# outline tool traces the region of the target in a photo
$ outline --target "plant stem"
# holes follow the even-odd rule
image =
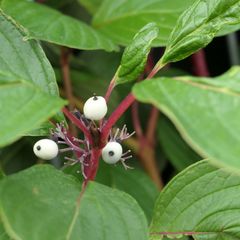
[[[155,135],[157,123],[159,116],[159,110],[155,107],[153,106],[151,110],[150,116],[149,119],[147,126],[146,138],[148,142],[152,145],[155,145]]]
[[[66,107],[62,108],[62,111],[70,121],[76,125],[84,134],[85,136],[88,140],[91,145],[93,142],[92,136],[91,135],[89,131],[83,123],[73,114],[66,108],[64,108]]]
[[[110,131],[113,126],[128,108],[132,105],[135,100],[135,98],[132,93],[129,93],[125,98],[118,106],[115,110],[111,115],[104,126],[103,125],[101,137],[101,141],[104,145],[104,143],[108,137]],[[152,70],[148,76],[147,79],[149,79],[153,77],[163,66],[164,65],[157,64]]]
[[[146,135],[145,133],[144,139],[145,141],[140,142],[140,149],[139,153],[140,159],[142,163],[148,174],[155,183],[159,189],[160,191],[163,187],[163,182],[159,173],[156,160],[155,147],[155,135],[157,123],[159,115],[159,112],[157,108],[153,107],[150,113],[149,120],[147,126]]]
[[[119,105],[111,115],[104,126],[103,125],[101,136],[101,142],[103,145],[104,146],[107,139],[109,135],[110,131],[113,126],[127,109],[128,109],[135,100],[135,97],[130,92],[125,98]]]
[[[64,87],[64,88],[66,95],[67,100],[68,98],[69,103],[69,107],[70,111],[74,110],[75,107],[73,98],[74,98],[72,91],[72,87],[70,75],[69,61],[70,59],[71,53],[70,49],[63,47],[61,49],[60,63],[63,77]],[[70,123],[69,126],[70,131],[73,136],[77,136],[77,130],[74,124]]]
[[[192,59],[194,68],[194,73],[198,76],[208,76],[210,75],[208,69],[205,56],[205,53],[203,49],[201,49],[201,50],[197,52],[192,55]]]
[[[69,105],[70,110],[73,110],[75,106],[74,105],[72,89],[72,86],[70,76],[69,62],[71,54],[70,49],[63,47],[61,49],[60,63],[63,77],[64,87],[64,88],[66,95],[67,99],[68,99],[70,104]]]
[[[140,142],[140,140],[143,136],[143,132],[141,126],[140,119],[139,121],[138,107],[138,103],[136,102],[134,102],[131,108],[133,124],[134,125],[134,129],[136,133],[136,135],[139,140]]]
[[[101,155],[101,149],[97,148],[93,148],[91,152],[90,166],[89,165],[87,169],[86,170],[86,177],[87,177],[84,182],[83,184],[86,186],[88,182],[94,180],[96,176],[98,168],[99,163],[99,159]]]
[[[114,88],[116,83],[117,75],[115,74],[110,83],[108,87],[107,91],[105,95],[105,99],[107,103],[108,102],[111,94]]]

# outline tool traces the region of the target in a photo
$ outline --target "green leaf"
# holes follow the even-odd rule
[[[104,0],[78,0],[78,1],[81,5],[85,7],[90,14],[95,14],[101,5],[103,1]]]
[[[30,32],[28,38],[34,38],[53,43],[73,48],[82,49],[86,49],[90,50],[95,49],[103,49],[108,51],[112,51],[117,49],[115,44],[113,44],[111,40],[84,23],[73,18],[68,16],[66,16],[59,12],[43,5],[32,2],[29,2],[25,0],[3,0],[1,6],[4,11],[22,25]]]
[[[199,240],[235,240],[240,238],[239,226],[240,210],[240,175],[235,175],[223,168],[219,169],[208,161],[201,161],[188,168],[175,177],[165,188],[160,194],[159,198],[157,199],[154,211],[154,216],[150,228],[151,240],[158,240],[161,233],[166,232],[173,236],[178,232],[189,233],[193,232],[194,239]]]
[[[217,36],[223,36],[239,30],[240,28],[240,24],[235,24],[237,25],[228,25],[223,27],[217,34]]]
[[[180,171],[184,169],[190,165],[202,159],[196,152],[191,149],[189,145],[185,142],[177,131],[174,126],[166,117],[163,116],[162,115],[158,124],[158,138],[164,152],[175,168]]]
[[[197,0],[194,4],[185,11],[180,17],[175,27],[172,32],[168,42],[166,50],[161,60],[161,64],[165,64],[169,62],[175,62],[183,59],[200,49],[204,47],[211,42],[216,35],[222,28],[240,23],[240,17],[239,13],[240,9],[240,4],[239,0],[227,0],[229,1],[221,0],[208,1],[204,0]]]
[[[117,43],[125,46],[130,44],[133,37],[135,33],[139,31],[142,27],[150,22],[156,22],[160,30],[160,34],[156,40],[153,44],[155,46],[162,46],[166,45],[169,36],[172,30],[176,24],[178,18],[180,14],[194,2],[194,0],[186,0],[182,1],[176,0],[161,1],[157,0],[130,0],[126,1],[120,0],[105,0],[95,15],[93,21],[93,26],[101,31],[107,35]]]
[[[151,48],[151,44],[154,39],[158,36],[158,29],[156,24],[154,23],[149,23],[141,29],[140,30],[134,37],[132,42],[125,50],[122,57],[120,66],[117,73],[117,79],[116,84],[120,84],[136,80],[136,79],[143,71],[147,61],[147,58]]]
[[[147,218],[150,221],[152,217],[152,213],[155,201],[158,195],[158,191],[156,186],[151,180],[144,172],[139,169],[129,170],[131,171],[126,171],[121,164],[116,166],[110,166],[102,162],[97,176],[96,181],[125,192],[131,195],[135,199],[136,199],[138,203],[144,211]]]
[[[54,73],[39,44],[35,41],[27,41],[23,40],[26,35],[23,29],[0,11],[0,21],[1,25],[0,34],[1,49],[0,56],[0,123],[0,146],[8,144],[17,139],[27,132],[36,128],[43,122],[58,112],[65,102],[58,97],[58,90]]]
[[[203,157],[208,157],[230,166],[240,168],[240,163],[239,159],[240,153],[240,149],[238,146],[240,142],[240,124],[238,120],[240,119],[240,94],[239,90],[240,68],[236,67],[225,74],[219,77],[213,79],[207,78],[181,77],[177,78],[159,78],[142,82],[134,86],[133,92],[137,99],[143,102],[152,103],[168,116],[180,132],[182,136],[190,146]]]
[[[7,234],[1,221],[0,222],[0,240],[11,240]]]
[[[0,216],[7,232],[13,239],[26,239],[37,240],[50,239],[87,240],[91,239],[100,240],[112,240],[113,235],[115,240],[120,240],[124,239],[129,240],[147,240],[147,223],[144,214],[134,199],[132,199],[129,195],[94,182],[90,183],[81,198],[80,195],[81,183],[71,176],[66,175],[50,166],[44,165],[39,165],[29,169],[8,177],[0,182]]]
[[[49,134],[49,129],[54,128],[54,126],[51,122],[47,121],[49,122],[46,122],[42,124],[38,127],[26,133],[25,136],[48,136]],[[58,121],[56,122],[62,122],[60,121],[62,120]],[[56,119],[57,118],[53,119],[56,120]]]

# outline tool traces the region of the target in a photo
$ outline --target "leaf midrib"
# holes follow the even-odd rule
[[[240,97],[240,92],[236,91],[231,91],[233,90],[225,87],[219,87],[214,85],[199,83],[201,82],[196,82],[189,79],[185,79],[182,77],[175,77],[177,78],[173,78],[170,80],[175,80],[192,86],[194,87],[201,88],[201,89],[215,92],[220,93],[227,95],[235,96],[236,97]]]

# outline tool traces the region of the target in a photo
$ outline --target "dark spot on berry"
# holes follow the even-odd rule
[[[95,93],[93,95],[93,99],[94,101],[98,100],[98,99]]]
[[[36,148],[39,152],[41,150],[41,146],[38,145]]]
[[[112,151],[110,151],[108,152],[109,156],[113,156],[114,154],[114,152]]]

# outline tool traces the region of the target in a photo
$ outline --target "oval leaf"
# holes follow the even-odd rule
[[[71,176],[66,175],[59,171],[48,165],[39,165],[14,175],[7,177],[0,182],[0,216],[7,232],[13,239],[26,239],[37,240],[48,239],[87,240],[91,239],[100,240],[112,240],[112,238],[119,240],[125,239],[128,240],[147,240],[147,223],[144,214],[134,199],[122,192],[110,188],[94,182],[90,183],[82,196],[80,196],[81,183]]]
[[[185,142],[177,131],[174,126],[166,117],[162,116],[161,117],[159,121],[157,130],[158,134],[158,139],[164,152],[175,168],[180,171],[184,169],[190,165],[202,159],[196,152],[191,149],[189,145]]]
[[[177,24],[173,30],[169,39],[166,50],[161,60],[162,64],[178,61],[183,59],[210,43],[217,33],[223,28],[240,23],[240,4],[239,0],[218,0],[210,1],[202,0],[198,0],[182,14],[177,22]]]
[[[93,21],[93,26],[101,31],[107,35],[117,43],[126,46],[130,44],[135,33],[139,31],[142,27],[150,22],[156,22],[161,33],[158,37],[154,42],[154,46],[165,46],[169,36],[172,30],[176,24],[176,22],[180,14],[194,2],[194,0],[183,0],[185,1],[173,0],[162,1],[156,0],[130,0],[126,1],[112,0],[105,0],[95,15]]]
[[[188,168],[175,177],[165,188],[160,194],[155,206],[153,218],[150,229],[151,239],[156,240],[166,234],[173,237],[180,234],[191,235],[197,240],[235,240],[240,238],[239,226],[240,210],[240,175],[234,175],[225,169],[219,169],[206,160],[197,163]]]
[[[240,75],[240,68],[238,67],[231,70],[227,73],[214,79],[206,78],[183,77],[175,78],[161,78],[145,81],[135,85],[133,92],[137,99],[143,102],[151,103],[155,105],[169,117],[178,129],[185,140],[203,157],[209,157],[230,166],[240,168],[240,160],[239,162],[240,150],[239,146],[240,140],[240,125],[239,121],[240,117],[240,92],[238,92]]]
[[[59,12],[46,6],[32,2],[24,0],[3,0],[1,6],[4,11],[22,25],[29,31],[29,37],[38,39],[73,48],[82,49],[103,49],[108,51],[112,51],[117,49],[115,44],[109,39],[86,24],[78,20],[68,16],[66,16]]]
[[[149,23],[141,29],[140,30],[134,37],[132,43],[125,49],[122,57],[120,66],[117,73],[118,78],[117,79],[116,84],[119,84],[132,81],[136,79],[143,71],[147,61],[147,58],[151,48],[151,44],[154,39],[158,36],[158,28],[156,24],[154,23]]]
[[[54,73],[52,68],[40,46],[36,41],[25,41],[23,40],[26,35],[23,29],[13,21],[0,10],[0,22],[1,26],[0,31],[0,40],[1,44],[0,49],[0,123],[1,121],[0,130],[0,146],[2,146],[10,143],[29,131],[35,129],[43,122],[56,113],[66,103],[58,97],[58,88],[56,82]]]
[[[110,166],[106,164],[101,162],[100,167],[96,180],[97,181],[111,187],[125,192],[131,195],[135,199],[136,199],[139,204],[144,211],[147,218],[150,221],[152,217],[152,213],[155,201],[159,191],[156,186],[148,176],[144,172],[139,169],[135,169],[131,171],[127,171],[120,165],[114,166]]]

